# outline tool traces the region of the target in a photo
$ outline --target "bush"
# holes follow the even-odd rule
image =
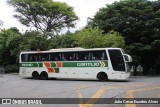
[[[13,65],[8,65],[5,67],[6,73],[8,73],[19,72],[19,66],[15,64]]]
[[[5,71],[4,67],[1,67],[0,65],[0,74],[4,74],[5,72]]]

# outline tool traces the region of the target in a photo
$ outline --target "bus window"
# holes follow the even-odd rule
[[[71,59],[71,61],[75,60],[75,53],[73,52],[66,52],[62,54],[62,60],[65,61],[70,61]]]
[[[28,60],[26,61],[30,62],[39,61],[39,55],[37,54],[28,54]]]
[[[113,49],[109,49],[111,50],[108,50],[111,61],[113,68],[115,71],[125,71],[125,67],[124,60],[122,54],[120,50]]]
[[[104,52],[103,50],[102,55],[102,60],[108,60],[108,58],[105,50]]]
[[[21,57],[21,61],[24,62],[28,62],[28,54],[22,54]]]
[[[76,56],[76,60],[80,61],[85,60],[90,60],[90,52],[84,51],[80,52],[77,52]]]
[[[50,61],[61,61],[61,53],[57,53],[59,52],[55,53],[51,53],[50,56]]]
[[[39,61],[48,61],[49,59],[49,54],[47,53],[42,53],[40,54],[39,55]]]
[[[92,55],[91,59],[94,60],[107,60],[107,56],[105,51],[99,50],[101,51],[94,51],[90,52],[92,53],[91,57]]]

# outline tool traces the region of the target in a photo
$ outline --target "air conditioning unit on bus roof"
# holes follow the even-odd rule
[[[64,48],[54,49],[50,49],[50,51],[61,50],[74,50],[83,49],[85,49],[80,47],[77,47],[73,48]]]

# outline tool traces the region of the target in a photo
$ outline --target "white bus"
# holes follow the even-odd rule
[[[129,64],[127,64],[133,60],[130,56],[131,55],[124,54],[124,51],[120,48],[94,48],[90,49],[78,48],[65,48],[63,49],[52,49],[48,51],[34,51],[22,52],[21,51],[19,60],[20,70],[20,75],[24,76],[25,77],[32,77],[35,79],[61,78],[65,78],[84,79],[97,79],[101,81],[112,80],[117,80],[115,79],[121,80],[125,80],[129,78],[130,76],[129,68]]]

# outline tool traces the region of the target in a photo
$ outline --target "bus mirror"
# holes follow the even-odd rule
[[[132,62],[132,57],[131,56],[127,54],[123,54],[125,61],[126,62]]]

